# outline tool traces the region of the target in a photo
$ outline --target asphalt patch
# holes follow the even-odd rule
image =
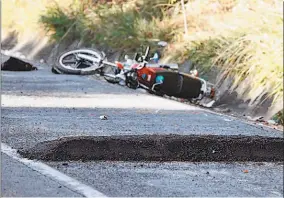
[[[127,136],[85,136],[65,137],[49,141],[42,142],[37,144],[32,148],[19,150],[17,151],[25,158],[49,161],[83,161],[102,160],[125,161],[189,161],[193,162],[210,161],[214,162],[227,161],[243,161],[270,162],[283,161],[283,138],[279,138],[256,136],[231,136],[205,135],[202,136],[196,135],[129,135]]]

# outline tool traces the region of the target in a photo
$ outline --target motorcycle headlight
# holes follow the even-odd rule
[[[131,77],[134,81],[135,80],[137,79],[137,75],[136,72],[132,72],[134,73],[131,73]]]

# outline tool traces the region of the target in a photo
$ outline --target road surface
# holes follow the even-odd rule
[[[40,142],[64,136],[81,135],[166,134],[195,134],[256,135],[274,137],[283,137],[283,133],[275,130],[256,125],[250,125],[238,119],[216,114],[196,107],[139,92],[98,80],[93,77],[64,75],[56,75],[51,73],[49,68],[39,66],[39,70],[31,72],[2,72],[1,142],[10,147],[16,149],[29,148]],[[65,175],[77,181],[86,189],[93,189],[88,192],[98,192],[106,196],[283,196],[283,165],[272,163],[261,164],[257,163],[237,164],[215,163],[138,163],[114,162],[65,162],[49,162],[50,170],[58,170]],[[83,196],[85,191],[75,187],[71,182],[53,175],[44,174],[40,164],[33,166],[33,162],[27,162],[6,152],[2,150],[2,192],[2,196]],[[100,115],[106,115],[109,120],[99,120]],[[244,173],[243,169],[248,169],[249,173]],[[31,184],[35,184],[34,188]]]

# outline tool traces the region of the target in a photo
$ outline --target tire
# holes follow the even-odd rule
[[[95,49],[87,48],[78,48],[80,49],[75,49],[66,51],[60,54],[56,60],[55,67],[63,73],[67,74],[84,75],[91,75],[96,73],[99,68],[98,69],[98,65],[93,65],[88,67],[89,66],[85,65],[86,67],[84,68],[73,68],[72,66],[64,65],[63,63],[63,59],[68,56],[72,56],[73,54],[78,53],[90,54],[97,58],[98,58],[102,59],[104,56],[105,55],[101,52]],[[102,67],[103,65],[99,66]]]

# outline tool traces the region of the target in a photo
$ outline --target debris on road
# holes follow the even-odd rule
[[[107,116],[105,115],[101,115],[99,118],[102,120],[108,120]]]
[[[228,108],[222,108],[216,107],[212,109],[215,111],[221,113],[229,113],[231,110]]]
[[[159,109],[154,112],[157,113],[158,113],[162,110],[160,109]]]
[[[265,121],[263,116],[260,116],[255,118],[252,120],[259,122],[265,122]]]
[[[65,137],[49,141],[41,142],[31,148],[19,150],[18,151],[24,158],[52,161],[98,160],[131,161],[190,161],[194,162],[207,161],[213,161],[217,162],[224,161],[260,161],[275,162],[283,160],[283,151],[282,146],[283,142],[283,138],[278,138],[255,136],[245,136],[197,135],[120,135],[118,136],[83,136]],[[216,148],[218,148],[218,152],[211,153]],[[202,152],[199,151],[202,147]]]
[[[275,127],[277,128],[281,128],[281,124],[278,123],[274,120],[265,120],[263,116],[256,117],[252,118],[254,117],[244,115],[246,119],[255,123],[255,124],[268,126],[275,128]],[[284,128],[280,129],[278,130],[284,130],[282,129]]]
[[[277,122],[273,120],[268,120],[267,122],[272,125],[277,125]]]
[[[212,101],[208,103],[202,104],[201,105],[205,107],[210,108],[213,106],[216,101],[212,100]]]
[[[29,63],[14,57],[10,57],[8,60],[1,64],[1,70],[6,71],[29,71],[38,70],[38,68]]]

